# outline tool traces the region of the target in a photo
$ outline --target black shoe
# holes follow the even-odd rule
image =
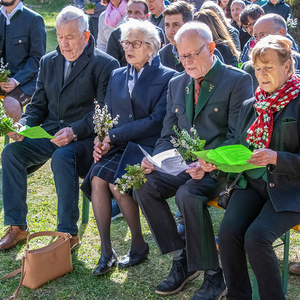
[[[121,260],[117,265],[123,268],[132,266],[140,264],[144,258],[145,259],[148,256],[149,252],[149,247],[147,243],[146,242],[147,246],[146,250],[141,254],[138,254],[137,252],[133,250],[129,250],[126,254],[127,255],[123,256]]]
[[[226,295],[227,291],[226,285],[222,274],[222,270],[220,267],[216,274],[212,275],[209,275],[205,272],[203,284],[193,297],[192,300],[219,300],[224,296]]]
[[[111,258],[104,258],[101,256],[98,262],[96,267],[93,272],[93,275],[101,275],[106,273],[114,267],[118,262],[117,255],[114,250],[115,249],[112,249],[112,253],[110,257]]]
[[[167,279],[158,285],[155,292],[158,294],[165,295],[169,295],[174,294],[180,291],[188,281],[192,280],[198,276],[199,275],[199,271],[192,272],[188,272],[187,267],[187,261],[185,253],[181,256],[184,256],[179,260],[174,260],[173,258],[173,265],[171,270]]]

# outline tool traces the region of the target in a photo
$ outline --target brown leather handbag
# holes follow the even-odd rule
[[[8,299],[16,299],[18,295],[21,285],[25,286],[31,289],[35,289],[41,286],[48,281],[55,279],[73,270],[70,247],[70,234],[66,233],[49,231],[44,231],[31,234],[27,239],[27,242],[25,250],[25,254],[22,259],[22,267],[3,277],[7,279],[21,272],[21,277],[19,285],[13,296]],[[41,237],[44,236],[59,236],[55,241],[44,247],[32,250],[29,249],[29,241],[36,237]]]

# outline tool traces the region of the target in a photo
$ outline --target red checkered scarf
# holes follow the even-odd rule
[[[247,131],[248,133],[246,140],[248,143],[256,148],[268,148],[270,143],[271,138],[273,129],[273,114],[288,105],[288,103],[297,97],[300,91],[300,79],[293,74],[283,87],[279,89],[276,93],[270,95],[262,89],[258,87],[255,93],[256,102],[254,103],[254,107],[259,115],[254,122]]]

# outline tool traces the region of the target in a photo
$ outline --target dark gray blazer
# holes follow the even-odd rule
[[[300,94],[298,97],[291,101],[285,108],[274,114],[273,131],[269,148],[273,150],[277,151],[277,165],[267,165],[267,179],[269,195],[274,207],[277,212],[286,211],[300,212],[300,134]],[[255,120],[257,116],[253,106],[255,98],[244,102],[241,108],[239,119],[236,132],[236,143],[242,144],[247,147],[250,145],[246,142],[247,132],[248,129]]]
[[[11,19],[11,24],[6,26],[6,19],[2,13],[0,13],[0,57],[5,57],[8,64],[8,68],[11,72],[10,77],[12,77],[18,81],[23,92],[28,95],[32,95],[35,90],[39,67],[40,58],[45,54],[46,48],[46,32],[43,18],[40,15],[24,6],[22,11],[17,11]]]
[[[213,149],[222,145],[234,144],[234,134],[241,104],[245,100],[253,96],[252,80],[250,75],[236,68],[222,64],[218,59],[216,64],[206,75],[202,84],[196,108],[194,110],[194,81],[190,76],[185,73],[181,74],[170,81],[169,85],[167,101],[167,112],[160,138],[157,143],[153,155],[174,147],[170,141],[170,136],[174,135],[173,126],[176,125],[180,130],[184,129],[189,130],[194,124],[198,132],[200,139],[206,140],[205,149]]]
[[[31,127],[40,125],[48,132],[54,133],[65,127],[71,126],[74,132],[78,136],[78,141],[72,143],[76,155],[80,154],[82,162],[86,160],[88,166],[84,165],[86,173],[92,161],[93,138],[95,136],[93,127],[92,118],[94,107],[94,98],[99,104],[103,105],[109,79],[111,72],[119,66],[118,62],[113,58],[100,50],[94,47],[94,38],[91,36],[88,44],[81,55],[77,60],[68,78],[64,82],[63,78],[65,59],[58,48],[54,51],[46,55],[41,59],[40,68],[37,84],[37,89],[32,98],[31,102],[26,108],[26,110],[19,122],[23,125],[27,125]],[[77,174],[82,175],[82,171]]]

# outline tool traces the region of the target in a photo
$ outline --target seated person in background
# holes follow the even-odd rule
[[[107,45],[106,52],[107,53],[117,59],[122,67],[128,65],[125,57],[125,53],[124,49],[121,44],[121,30],[118,26],[110,35]],[[130,18],[142,20],[148,20],[149,16],[148,9],[148,3],[144,0],[129,0],[127,7],[127,18],[130,19]],[[166,40],[165,35],[162,29],[158,27],[155,27],[158,31],[161,42],[161,47],[166,44]]]
[[[138,206],[130,194],[121,194],[115,190],[114,181],[125,173],[124,166],[128,164],[132,165],[140,162],[143,155],[136,144],[153,149],[161,131],[166,110],[166,101],[168,82],[176,72],[161,65],[158,53],[160,46],[160,41],[156,27],[148,21],[131,20],[121,25],[122,36],[122,44],[124,48],[128,67],[120,68],[113,72],[110,79],[105,100],[112,118],[119,114],[118,124],[113,127],[102,142],[102,146],[99,147],[99,141],[96,137],[93,155],[95,160],[81,187],[84,193],[91,198],[94,213],[101,240],[101,255],[93,274],[101,275],[107,272],[118,263],[117,256],[112,248],[110,236],[111,213],[112,207],[111,200],[114,196],[131,232],[131,248],[118,264],[122,267],[128,267],[139,264],[149,254],[149,247],[142,237]],[[119,163],[124,168],[118,169]]]
[[[225,16],[224,12],[220,6],[214,2],[212,1],[207,1],[205,2],[204,2],[201,8],[202,9],[210,9],[212,10],[218,15],[222,22],[226,27],[238,51],[241,51],[241,47],[239,37],[239,33],[237,29],[230,24],[230,20],[228,20]]]
[[[162,14],[166,7],[164,1],[165,0],[146,0],[151,14],[149,18],[149,21],[156,26],[161,28],[163,31],[165,30],[164,25],[164,21],[163,14]]]
[[[242,24],[239,17],[240,17],[241,12],[245,7],[246,6],[244,1],[242,0],[236,0],[232,2],[231,6],[231,10],[232,20],[231,25],[236,28],[239,32],[239,38],[241,46],[241,49],[244,49],[243,48],[246,43],[251,37],[243,28]]]
[[[84,8],[85,6],[85,1],[83,0],[73,0],[74,4],[79,8],[84,9],[84,10],[84,11],[89,17],[89,29],[95,40],[97,39],[98,35],[98,26],[99,18],[100,14],[107,8],[101,3],[103,1],[101,0],[91,0],[89,1],[97,6],[93,9],[85,9]]]
[[[285,0],[268,0],[262,7],[263,11],[264,9],[265,14],[273,13],[281,15],[285,20],[286,22],[290,14],[290,17],[292,17],[292,14],[290,6],[286,3],[285,4]]]
[[[156,287],[156,293],[163,295],[169,295],[179,292],[189,280],[193,279],[199,274],[199,270],[205,270],[204,282],[198,292],[194,295],[193,299],[217,299],[226,294],[226,287],[219,264],[211,219],[206,205],[209,200],[214,199],[225,186],[227,174],[221,172],[213,174],[205,173],[197,162],[190,163],[191,168],[175,176],[157,171],[145,157],[142,162],[147,174],[147,181],[140,189],[134,190],[134,196],[141,208],[148,222],[155,240],[162,254],[171,253],[173,260],[173,265],[168,277]],[[190,133],[190,128],[194,125],[201,139],[206,140],[205,149],[212,149],[222,145],[233,143],[233,138],[239,110],[243,101],[253,96],[251,76],[245,72],[221,63],[213,54],[215,45],[213,41],[212,34],[208,26],[199,22],[188,22],[182,26],[176,34],[175,39],[179,57],[186,71],[171,80],[169,84],[167,103],[167,112],[160,138],[157,142],[153,154],[154,155],[173,148],[171,137],[174,133],[173,126],[177,125],[179,130],[185,129]],[[185,244],[177,231],[177,227],[169,206],[166,200],[174,196],[178,207],[184,218],[185,224]]]
[[[99,18],[98,29],[97,44],[97,48],[105,52],[107,47],[107,43],[110,35],[113,30],[123,23],[126,17],[126,8],[128,0],[103,0],[103,3],[107,6],[105,11],[101,13]]]
[[[286,36],[287,32],[287,27],[286,22],[283,17],[277,14],[272,14],[270,13],[258,19],[255,24],[253,30],[253,35],[256,43],[260,41],[264,37],[270,35],[277,35]],[[255,74],[255,70],[253,66],[252,61],[247,61],[242,65],[242,69],[249,73],[252,77],[254,90],[255,91],[258,86],[258,82]],[[293,51],[294,67],[296,69],[300,69],[300,54],[294,51]]]
[[[300,223],[300,141],[299,137],[300,117],[300,79],[294,75],[292,52],[292,42],[284,36],[269,36],[262,39],[257,43],[252,52],[252,58],[259,85],[254,98],[244,102],[241,109],[235,136],[235,143],[244,145],[254,152],[248,162],[261,167],[253,170],[245,171],[244,176],[247,181],[247,187],[243,189],[234,189],[221,224],[219,232],[220,255],[228,290],[227,299],[252,299],[252,290],[248,272],[247,256],[257,280],[260,299],[285,300],[277,257],[273,248],[273,242],[291,228]],[[213,169],[202,164],[208,172]]]
[[[232,1],[233,0],[217,0],[217,3],[222,9],[224,11],[225,17],[231,20],[232,18],[231,13],[231,9],[230,9]]]
[[[1,88],[0,95],[4,96],[3,106],[7,115],[11,117],[16,122],[19,120],[23,112],[22,108],[30,102],[31,97],[35,91],[40,59],[45,53],[46,49],[46,31],[43,18],[40,15],[24,6],[22,0],[14,1],[1,1],[0,26],[0,58],[3,58],[4,64],[8,63],[8,68],[11,72],[9,82],[1,82],[0,85]]]
[[[103,104],[109,77],[113,69],[119,66],[118,61],[94,47],[94,39],[90,34],[88,28],[88,16],[81,10],[72,6],[66,6],[58,15],[56,21],[57,40],[59,45],[56,50],[46,55],[41,59],[36,91],[18,123],[32,127],[41,125],[44,130],[56,137],[50,140],[45,138],[35,139],[26,138],[14,132],[7,134],[17,142],[8,144],[2,151],[2,163],[4,224],[9,226],[6,234],[0,239],[0,250],[7,250],[25,240],[29,234],[26,218],[27,212],[26,196],[27,192],[27,177],[29,169],[37,168],[51,158],[51,163],[58,200],[58,220],[57,231],[71,233],[70,246],[72,250],[79,246],[79,240],[77,223],[79,218],[78,198],[79,194],[79,177],[85,177],[89,167],[93,160],[92,154],[94,135],[93,126],[90,125],[94,108],[94,99]]]
[[[160,58],[163,65],[174,69],[179,72],[185,71],[182,64],[177,58],[178,52],[177,54],[176,43],[174,37],[177,32],[183,24],[193,20],[194,10],[193,6],[184,1],[177,1],[172,3],[164,10],[163,14],[165,21],[165,31],[167,38],[170,42],[169,44],[162,48],[159,52]],[[220,52],[215,48],[214,54],[218,56],[221,61],[224,62],[223,58]]]
[[[243,63],[249,60],[249,50],[254,47],[255,43],[253,36],[253,28],[255,23],[259,18],[265,14],[263,10],[260,6],[255,4],[251,4],[251,5],[246,6],[242,11],[240,15],[240,20],[244,30],[248,33],[251,37],[248,41],[244,46],[242,50],[242,52],[240,56],[240,62]]]
[[[225,64],[234,66],[238,67],[239,54],[226,28],[218,16],[215,12],[209,9],[202,9],[195,15],[194,20],[196,20],[205,23],[210,29],[213,35],[213,40],[216,44],[216,48],[220,51],[224,60]]]

